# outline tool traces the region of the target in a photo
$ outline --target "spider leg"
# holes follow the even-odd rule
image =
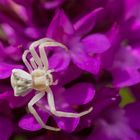
[[[55,115],[59,117],[65,117],[74,118],[78,118],[85,115],[89,113],[94,109],[91,107],[87,110],[80,113],[74,113],[59,111],[57,111],[55,107],[54,98],[53,94],[50,88],[49,87],[47,93],[48,91],[47,95],[48,99],[48,104],[50,108],[50,112]]]
[[[29,71],[30,72],[34,71],[33,70],[32,66],[30,64],[27,59],[27,56],[29,52],[30,54],[29,50],[28,50],[24,51],[24,52],[22,56],[22,59],[24,63]]]
[[[48,70],[48,59],[46,55],[45,48],[46,47],[58,47],[58,46],[67,50],[67,47],[64,45],[58,42],[54,41],[47,41],[45,42],[41,44],[40,43],[39,50],[41,59],[43,64],[45,68],[45,70]]]
[[[30,64],[31,63],[33,68],[36,69],[38,68],[33,58],[33,56],[30,60]]]
[[[28,104],[29,111],[31,112],[37,121],[42,127],[43,128],[54,131],[60,131],[60,129],[58,128],[52,127],[45,124],[40,117],[34,108],[33,105],[39,101],[45,94],[45,92],[43,93],[39,93],[34,96]]]
[[[56,71],[53,69],[51,69],[47,71],[47,73],[51,73]]]
[[[58,84],[58,80],[53,81],[53,77],[52,77],[51,73],[55,71],[56,70],[52,69],[47,71],[46,70],[46,75],[50,75],[48,76],[52,78],[50,78],[51,82],[50,80],[50,85],[57,85]]]
[[[37,47],[39,47],[37,46],[47,41],[51,41],[53,40],[48,38],[44,38],[42,39],[41,39],[32,43],[29,48],[30,51],[35,61],[40,68],[43,68],[43,66],[42,62],[35,49]]]

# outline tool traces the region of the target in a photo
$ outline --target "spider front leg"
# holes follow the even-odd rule
[[[47,92],[49,93],[47,93],[49,108],[50,108],[50,112],[56,116],[61,117],[77,118],[81,117],[89,113],[94,109],[91,107],[87,110],[80,113],[74,113],[59,111],[57,111],[55,107],[54,98],[53,94],[50,88],[48,88]]]
[[[33,57],[30,58],[30,64],[27,59],[27,55],[31,53],[29,52],[31,51],[27,50],[25,51],[24,52],[22,56],[22,59],[24,63],[29,71],[31,73],[33,70],[38,68]]]
[[[33,106],[35,104],[42,98],[43,98],[44,94],[45,96],[45,91],[44,93],[39,93],[34,96],[28,104],[29,111],[31,112],[37,121],[42,127],[43,128],[54,131],[60,131],[60,129],[58,128],[52,127],[45,124],[40,117],[36,111]]]
[[[42,39],[41,39],[32,43],[29,48],[30,51],[35,61],[40,68],[43,68],[43,65],[41,60],[35,49],[37,49],[35,48],[39,46],[39,45],[44,43],[45,42],[49,42],[54,40],[48,38],[44,38]]]
[[[33,56],[30,60],[31,66],[32,64],[33,69],[37,69],[38,67],[36,64],[34,58],[33,60]]]
[[[24,52],[22,56],[22,59],[24,63],[29,71],[30,72],[34,71],[33,70],[32,66],[30,64],[27,59],[27,55],[31,52],[28,50],[24,51]]]
[[[43,64],[45,68],[45,70],[48,70],[48,59],[46,55],[45,48],[46,47],[58,47],[62,48],[66,50],[68,50],[66,46],[58,42],[54,41],[47,41],[45,42],[41,44],[40,43],[39,50],[41,59]]]

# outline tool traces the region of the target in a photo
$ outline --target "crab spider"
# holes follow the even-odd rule
[[[59,47],[65,49],[67,52],[67,50],[66,46],[49,38],[44,38],[34,42],[29,46],[29,50],[25,50],[22,57],[24,63],[29,71],[29,73],[26,72],[20,69],[13,69],[12,71],[11,80],[11,84],[14,90],[14,95],[17,96],[24,96],[29,93],[32,89],[36,90],[37,92],[35,95],[28,104],[28,106],[30,113],[32,113],[35,118],[37,121],[42,127],[43,128],[54,131],[61,131],[59,130],[61,129],[46,125],[42,120],[39,115],[36,111],[34,107],[33,107],[40,99],[44,97],[47,92],[47,98],[50,112],[54,115],[59,117],[63,117],[76,118],[83,116],[91,112],[93,108],[92,107],[87,110],[80,113],[74,113],[59,111],[56,110],[53,92],[52,91],[50,87],[50,86],[58,84],[57,83],[57,79],[55,82],[53,79],[52,72],[56,71],[54,70],[48,70],[48,61],[45,50],[45,47]],[[39,49],[40,57],[38,54],[35,49],[37,47],[39,47]],[[28,62],[27,56],[30,52],[31,56],[31,57],[29,61]]]

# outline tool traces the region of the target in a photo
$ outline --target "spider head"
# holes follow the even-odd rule
[[[33,87],[35,90],[42,91],[46,90],[48,86],[50,86],[52,82],[52,76],[50,72],[46,72],[46,71],[41,69],[37,69],[35,70],[31,73],[32,77]]]
[[[26,72],[20,69],[13,69],[12,71],[11,80],[11,84],[14,90],[14,95],[17,96],[24,96],[30,91],[31,91],[32,84],[31,79],[30,73],[29,75],[27,72]]]

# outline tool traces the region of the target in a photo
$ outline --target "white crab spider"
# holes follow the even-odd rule
[[[45,50],[45,47],[60,47],[65,49],[66,50],[67,50],[66,46],[49,38],[44,38],[34,42],[29,46],[29,50],[25,50],[22,57],[23,61],[25,64],[30,73],[28,73],[20,69],[13,69],[11,77],[11,84],[14,90],[14,95],[17,96],[24,96],[29,93],[32,89],[34,89],[38,92],[37,93],[31,100],[28,104],[29,111],[33,114],[35,118],[42,127],[49,130],[57,131],[61,130],[58,128],[52,127],[45,124],[40,117],[34,108],[33,105],[37,103],[40,99],[44,97],[45,93],[47,93],[47,98],[50,111],[53,115],[60,117],[70,117],[75,118],[83,116],[91,112],[93,108],[92,107],[87,110],[80,113],[74,113],[59,111],[57,111],[55,106],[54,97],[52,91],[50,87],[52,85],[56,85],[57,83],[57,81],[55,81],[54,83],[52,74],[51,73],[55,70],[48,70],[48,61]],[[28,62],[27,57],[27,56],[29,53],[33,56],[30,59],[30,63]],[[36,51],[35,48],[38,47],[39,45],[39,48],[40,58]]]

